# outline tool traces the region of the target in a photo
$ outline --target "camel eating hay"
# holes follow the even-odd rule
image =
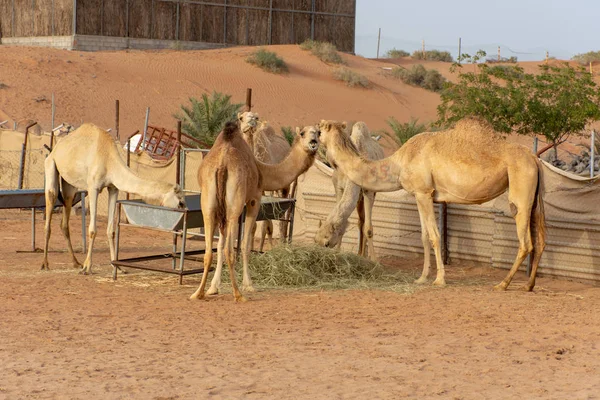
[[[252,237],[251,232],[259,211],[262,192],[266,190],[279,190],[287,186],[303,173],[313,164],[319,144],[319,133],[315,127],[306,127],[301,131],[297,129],[298,135],[288,156],[279,164],[265,164],[256,160],[252,151],[241,135],[238,125],[229,121],[204,159],[198,171],[198,179],[201,190],[201,200],[206,242],[204,260],[204,270],[200,286],[190,299],[204,299],[208,273],[212,260],[212,242],[215,230],[218,224],[220,234],[217,252],[217,266],[208,294],[217,294],[220,287],[223,253],[228,264],[235,301],[246,301],[237,286],[234,270],[235,256],[233,249],[233,241],[238,219],[246,207],[243,242],[241,247],[243,270],[242,288],[246,291],[254,291],[248,269],[249,243]]]
[[[144,179],[137,176],[126,166],[112,137],[105,131],[92,124],[84,124],[59,142],[45,160],[45,186],[46,212],[44,258],[41,269],[48,269],[48,247],[51,230],[52,209],[58,195],[62,195],[64,205],[61,229],[67,241],[68,250],[75,268],[81,266],[74,254],[70,238],[69,221],[73,200],[78,189],[87,189],[90,208],[89,240],[86,258],[81,272],[85,274],[91,273],[93,244],[96,234],[96,219],[98,195],[106,187],[108,192],[108,224],[107,231],[111,261],[115,260],[114,227],[114,215],[119,189],[139,195],[148,202],[172,208],[185,208],[182,194],[178,185]]]
[[[359,220],[359,239],[358,254],[364,257],[368,256],[373,261],[377,261],[373,242],[372,211],[376,193],[372,191],[361,189],[336,168],[332,176],[336,197],[336,204],[326,219],[324,223],[320,223],[315,238],[317,244],[328,247],[341,247],[342,239],[347,227],[348,219],[352,212],[356,207]],[[376,140],[372,138],[367,127],[364,122],[358,122],[354,124],[350,138],[362,156],[372,160],[378,160],[384,157],[383,150]]]
[[[535,285],[536,273],[545,244],[545,232],[542,177],[542,168],[539,161],[526,147],[502,140],[488,124],[476,120],[468,119],[460,121],[452,130],[415,135],[390,157],[376,161],[368,160],[361,156],[354,145],[343,132],[345,124],[322,120],[320,126],[322,143],[327,149],[329,159],[351,180],[365,189],[376,191],[392,191],[403,189],[415,196],[420,217],[424,250],[424,265],[422,274],[417,283],[426,283],[430,266],[430,242],[434,249],[437,265],[437,275],[434,285],[445,285],[444,268],[441,255],[440,237],[435,218],[433,203],[438,202],[465,204],[480,204],[498,197],[508,189],[508,200],[516,222],[519,248],[515,262],[503,281],[494,288],[505,291],[527,254],[532,253],[532,272],[524,289],[531,291]],[[532,244],[532,230],[535,238]]]

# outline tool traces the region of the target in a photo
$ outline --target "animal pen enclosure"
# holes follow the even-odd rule
[[[0,37],[4,44],[37,44],[85,50],[164,47],[185,48],[219,47],[233,45],[299,44],[308,39],[331,42],[341,51],[354,52],[356,0],[211,0],[207,1],[169,0],[9,0],[0,3]]]

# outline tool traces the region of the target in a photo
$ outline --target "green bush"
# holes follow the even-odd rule
[[[396,139],[399,144],[402,145],[411,138],[416,135],[423,132],[427,131],[427,125],[418,122],[418,119],[412,117],[410,122],[400,123],[395,117],[391,117],[386,120],[386,122],[392,130],[393,134],[392,136]]]
[[[262,48],[259,48],[246,59],[246,61],[252,64],[257,66],[266,71],[274,73],[281,73],[288,72],[288,68],[287,65],[283,59],[279,57],[276,53],[268,51]]]
[[[397,67],[392,70],[391,75],[410,85],[421,87],[434,92],[440,92],[443,88],[446,80],[436,69],[427,70],[422,64],[417,64],[408,69],[401,67]]]
[[[342,67],[334,70],[333,75],[335,79],[345,82],[347,86],[352,87],[358,86],[366,88],[370,87],[369,86],[369,82],[367,78],[345,67]]]
[[[572,57],[572,61],[573,60],[585,65],[589,64],[591,62],[600,61],[600,51],[591,51],[586,53],[578,54]]]
[[[385,57],[388,58],[399,58],[411,56],[409,55],[411,54],[403,50],[400,50],[393,48],[386,53]]]
[[[289,126],[284,126],[280,128],[282,129],[281,130],[283,134],[283,135],[290,145],[292,145],[294,141],[295,136],[294,133],[293,128]]]
[[[432,50],[426,51],[424,55],[421,50],[413,51],[412,57],[413,59],[424,60],[438,61],[447,62],[454,62],[452,55],[448,51]]]
[[[223,128],[226,122],[235,120],[243,104],[231,104],[231,95],[214,92],[210,98],[207,94],[203,94],[201,100],[194,98],[190,98],[191,107],[181,105],[181,112],[173,117],[182,121],[182,131],[187,134],[211,146]]]
[[[311,51],[311,53],[324,62],[334,64],[346,64],[338,52],[336,46],[331,43],[327,42],[320,42],[309,39],[300,44],[300,49]]]

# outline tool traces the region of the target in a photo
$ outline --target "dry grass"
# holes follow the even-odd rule
[[[264,70],[268,72],[277,73],[284,73],[288,72],[288,67],[284,60],[275,53],[266,50],[262,48],[259,49],[251,54],[246,60],[247,62],[257,66]]]
[[[334,70],[333,75],[335,79],[345,82],[347,86],[351,87],[355,87],[360,86],[358,87],[369,88],[370,84],[369,80],[364,76],[357,73],[345,67],[342,67]]]
[[[331,43],[327,42],[321,42],[308,39],[300,45],[301,49],[311,51],[312,54],[318,57],[321,61],[332,64],[346,64],[338,52],[336,46]]]

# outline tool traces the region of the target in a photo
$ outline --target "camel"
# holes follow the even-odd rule
[[[259,121],[259,114],[252,112],[238,113],[238,118],[243,137],[250,147],[258,161],[269,164],[275,164],[283,161],[290,151],[290,145],[282,136],[277,134],[272,127],[265,121]],[[263,251],[265,237],[268,236],[271,248],[273,247],[273,223],[269,220],[258,223],[261,227],[260,234],[261,239],[260,241],[259,250]],[[287,222],[281,220],[279,224],[280,237],[283,242],[287,236]],[[280,197],[287,198],[291,192],[289,186],[277,192]],[[253,237],[256,230],[256,225],[252,232]],[[253,248],[254,241],[252,239],[251,244]]]
[[[507,190],[510,208],[516,223],[519,247],[515,262],[503,281],[493,288],[505,291],[526,255],[532,252],[532,272],[524,289],[530,291],[534,289],[536,273],[545,244],[545,228],[543,199],[542,168],[538,159],[526,147],[503,140],[487,123],[472,119],[466,119],[458,122],[454,128],[446,131],[422,133],[413,137],[392,155],[382,160],[373,161],[362,158],[354,145],[343,132],[346,124],[322,120],[319,125],[322,143],[327,149],[329,159],[352,181],[366,190],[379,191],[392,191],[403,189],[415,196],[420,217],[424,250],[424,263],[422,275],[416,282],[425,283],[429,274],[431,245],[434,250],[437,266],[437,276],[433,285],[445,286],[445,273],[441,255],[440,238],[435,219],[433,203],[438,202],[465,204],[480,204],[498,197]],[[532,230],[536,238],[532,244]]]
[[[368,256],[372,261],[377,262],[373,243],[372,210],[375,198],[375,192],[362,189],[356,185],[337,169],[333,171],[332,179],[336,196],[336,204],[323,224],[320,223],[315,239],[316,244],[327,247],[340,247],[348,222],[348,218],[356,207],[359,220],[359,241],[358,254],[364,257]],[[371,136],[365,122],[358,122],[353,125],[350,139],[362,156],[372,160],[381,160],[384,156],[382,148]]]
[[[119,153],[117,145],[109,133],[92,124],[84,124],[55,145],[45,161],[45,188],[46,210],[44,257],[41,269],[48,269],[48,247],[51,230],[52,211],[57,197],[62,195],[64,206],[61,229],[67,241],[68,252],[71,256],[74,267],[82,267],[73,253],[69,229],[69,220],[74,196],[79,188],[88,191],[90,218],[88,232],[89,238],[87,254],[81,273],[86,274],[91,273],[93,244],[96,236],[96,219],[98,194],[106,187],[108,191],[108,223],[107,232],[109,243],[111,261],[115,259],[114,230],[114,215],[119,189],[139,195],[147,202],[173,208],[185,208],[182,193],[178,185],[144,179],[137,176],[128,168]]]
[[[220,235],[217,250],[217,267],[208,294],[218,294],[220,284],[223,254],[229,267],[235,301],[246,301],[245,297],[239,291],[234,274],[235,254],[233,244],[238,219],[246,207],[243,241],[241,247],[243,270],[242,290],[254,291],[248,269],[248,260],[250,248],[251,232],[259,211],[261,198],[263,191],[279,190],[289,185],[313,164],[319,144],[318,130],[314,127],[297,128],[297,137],[288,156],[279,164],[266,164],[256,160],[252,151],[242,137],[239,127],[235,122],[229,122],[217,138],[212,148],[203,161],[198,171],[206,242],[204,260],[204,270],[200,286],[190,299],[204,299],[209,267],[212,262],[212,243],[215,229],[218,224]]]

